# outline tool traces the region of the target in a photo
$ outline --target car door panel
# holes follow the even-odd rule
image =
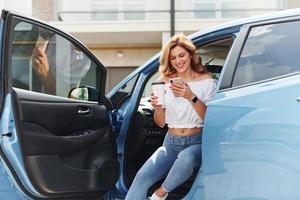
[[[48,100],[44,99],[48,95],[16,89],[14,89],[13,96],[13,104],[18,133],[20,138],[23,151],[25,164],[32,182],[39,191],[43,194],[75,193],[87,191],[94,191],[99,192],[107,190],[113,186],[118,176],[118,163],[115,157],[115,153],[114,138],[111,133],[111,126],[107,116],[105,107],[94,103],[87,102],[85,103],[70,99],[70,100],[52,96]],[[86,115],[82,115],[78,114],[78,109],[85,107],[90,109],[90,114]]]
[[[14,182],[19,183],[18,188],[21,193],[30,198],[63,199],[99,198],[106,192],[114,187],[119,175],[119,165],[115,137],[108,112],[103,102],[104,96],[106,69],[88,50],[85,46],[69,35],[44,23],[9,12],[4,10],[1,18],[4,22],[4,34],[3,49],[5,49],[2,68],[5,75],[3,81],[3,95],[6,99],[1,118],[1,130],[5,132],[1,141],[1,155],[5,161]],[[44,53],[48,63],[49,70],[53,77],[50,88],[45,84],[45,80],[36,73],[36,56],[32,51],[39,47],[38,38],[46,36],[48,45]],[[74,88],[80,88],[84,86],[94,88],[97,93],[93,100],[83,98],[77,101],[70,95]]]
[[[38,93],[30,92],[16,92],[22,89],[15,89],[14,95],[16,104],[17,104],[19,115],[19,122],[34,122],[39,125],[45,127],[55,135],[60,136],[76,135],[80,135],[80,129],[86,130],[87,129],[95,129],[110,124],[109,118],[106,114],[106,109],[104,105],[98,105],[95,103],[86,102],[86,103],[81,102],[72,100],[64,99],[59,101],[53,96],[52,101],[50,97],[47,101],[39,100],[39,97],[50,96]],[[84,114],[86,113],[80,114],[79,112],[83,109],[88,109],[90,113]],[[26,98],[27,93],[32,93],[30,98]],[[41,109],[43,112],[43,117],[41,117]]]
[[[44,128],[34,123],[27,123],[21,122],[18,126],[24,136],[23,140],[24,146],[24,152],[28,155],[35,155],[37,154],[41,155],[58,154],[66,154],[82,150],[104,136],[108,132],[110,131],[110,126],[105,127],[100,130],[96,130],[90,131],[88,130],[84,131],[84,135],[62,136],[56,136],[51,132]],[[46,142],[47,148],[44,148]]]

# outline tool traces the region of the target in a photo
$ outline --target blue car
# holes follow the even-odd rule
[[[130,74],[105,96],[106,69],[84,45],[71,36],[45,23],[4,10],[1,15],[0,28],[1,93],[0,100],[1,119],[0,124],[0,199],[10,200],[37,199],[123,199],[138,170],[149,156],[161,145],[167,129],[158,127],[153,121],[153,109],[149,102],[151,83],[158,79],[159,54],[154,56]],[[218,91],[208,106],[204,123],[203,140],[202,163],[200,170],[196,170],[189,180],[170,193],[168,199],[201,200],[276,199],[300,200],[300,117],[296,114],[300,112],[300,13],[300,9],[295,9],[237,21],[198,32],[190,36],[195,45],[204,65],[218,82]],[[150,194],[159,182],[149,190]]]

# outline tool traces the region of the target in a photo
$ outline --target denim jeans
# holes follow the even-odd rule
[[[173,134],[168,132],[164,140],[163,145],[156,150],[153,154],[144,164],[141,169],[137,173],[125,199],[126,200],[143,200],[147,199],[147,191],[154,183],[163,178],[166,177],[162,185],[167,192],[171,191],[184,182],[190,177],[192,173],[194,168],[199,168],[201,164],[201,153],[202,133],[193,134],[188,136],[177,136]]]

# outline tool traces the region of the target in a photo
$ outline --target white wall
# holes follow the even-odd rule
[[[15,11],[19,13],[24,14],[28,16],[31,16],[32,14],[32,0],[0,0],[0,8],[1,10],[4,9]]]

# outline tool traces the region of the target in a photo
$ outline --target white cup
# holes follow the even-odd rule
[[[153,82],[151,85],[152,90],[153,94],[153,95],[158,97],[158,103],[155,105],[164,105],[165,89],[165,83],[163,82]]]

